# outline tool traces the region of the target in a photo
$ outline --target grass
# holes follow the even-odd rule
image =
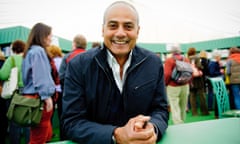
[[[210,114],[206,116],[199,115],[197,116],[192,116],[192,114],[190,110],[189,112],[187,112],[185,123],[189,123],[194,122],[202,121],[215,119],[214,112],[215,111],[211,111],[209,112]],[[169,125],[173,125],[171,114],[170,112]]]

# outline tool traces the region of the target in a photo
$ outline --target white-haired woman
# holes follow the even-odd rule
[[[220,62],[221,58],[221,54],[219,50],[214,50],[212,53],[212,58],[209,63],[208,67],[209,71],[209,77],[223,77],[224,75],[224,73]],[[213,89],[211,85],[209,85],[208,90],[208,108],[209,110],[213,110],[214,108],[215,113],[215,117],[218,118],[217,112],[218,113],[216,102],[216,99],[215,102],[215,107],[213,108],[214,99],[212,98],[214,98]]]

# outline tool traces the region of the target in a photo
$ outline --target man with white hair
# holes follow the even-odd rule
[[[155,53],[139,47],[136,44],[140,28],[138,14],[135,8],[129,3],[122,1],[117,1],[110,5],[106,10],[104,15],[102,28],[103,44],[99,48],[91,49],[78,55],[68,63],[64,82],[63,107],[63,113],[62,118],[64,131],[68,139],[78,143],[91,144],[111,144],[116,143],[120,144],[137,143],[153,144],[160,140],[164,133],[168,125],[168,120],[167,101],[164,82],[163,67],[162,61],[157,57]]]

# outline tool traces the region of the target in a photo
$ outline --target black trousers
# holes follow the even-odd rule
[[[6,142],[7,132],[8,124],[8,120],[6,116],[7,110],[7,100],[3,99],[0,97],[0,142],[1,144],[5,144]]]

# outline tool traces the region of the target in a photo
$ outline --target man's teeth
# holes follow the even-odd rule
[[[128,42],[124,41],[114,41],[114,43],[119,44],[126,44]]]

